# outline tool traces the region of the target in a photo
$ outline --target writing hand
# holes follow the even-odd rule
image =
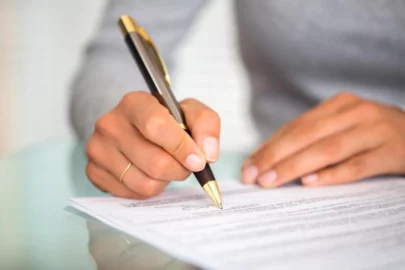
[[[100,117],[95,124],[95,129],[88,143],[86,151],[88,158],[86,173],[91,182],[102,190],[109,192],[116,196],[141,199],[151,197],[163,192],[170,181],[187,179],[191,171],[201,171],[207,162],[213,162],[217,159],[219,152],[220,118],[215,112],[197,100],[189,99],[180,103],[185,115],[186,121],[190,130],[193,135],[193,139],[181,128],[165,107],[161,105],[154,96],[145,92],[140,91],[130,93],[123,97],[121,101],[114,109]],[[132,165],[127,171],[121,184],[119,178],[130,161]]]

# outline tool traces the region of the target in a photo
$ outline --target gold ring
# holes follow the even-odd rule
[[[124,170],[121,175],[119,181],[120,179],[120,183],[123,183],[123,179],[127,171],[128,171],[132,164],[132,162],[129,162],[129,163]]]

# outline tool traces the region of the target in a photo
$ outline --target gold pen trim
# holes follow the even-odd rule
[[[136,32],[137,26],[133,19],[129,16],[128,15],[125,15],[121,16],[118,22],[118,25],[124,37],[128,34],[134,32]]]
[[[213,180],[209,181],[203,186],[203,188],[205,192],[210,198],[214,203],[217,206],[222,209],[222,200],[217,181]]]
[[[131,17],[127,15],[122,15],[118,21],[118,25],[124,37],[129,34],[132,33],[136,33],[145,40],[147,44],[151,47],[155,54],[157,58],[159,66],[164,75],[166,81],[170,86],[171,84],[171,80],[168,71],[167,67],[164,62],[158,50],[153,41],[144,29],[136,24],[136,23]]]

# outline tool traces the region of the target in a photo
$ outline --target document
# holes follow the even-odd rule
[[[113,227],[149,243],[182,260],[204,269],[405,269],[405,178],[381,178],[344,185],[316,188],[308,188],[297,185],[271,189],[264,189],[251,185],[243,185],[236,181],[219,182],[223,198],[223,210],[215,208],[198,185],[169,189],[162,196],[142,201],[109,197],[97,198],[74,198],[69,201],[70,205],[88,214]]]

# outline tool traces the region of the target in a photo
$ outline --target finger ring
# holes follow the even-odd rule
[[[123,179],[127,171],[128,171],[132,164],[132,162],[129,162],[129,163],[124,170],[121,175],[119,181],[120,179],[120,183],[123,183]]]

